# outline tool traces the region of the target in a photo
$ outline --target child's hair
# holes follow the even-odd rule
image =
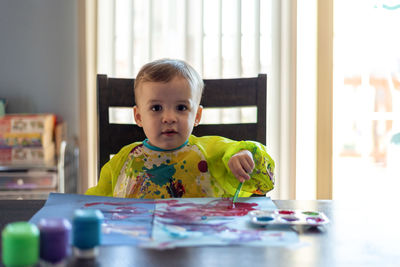
[[[170,81],[175,77],[178,76],[186,79],[190,87],[198,92],[199,92],[199,101],[200,101],[204,86],[204,82],[200,76],[194,68],[184,61],[176,59],[159,59],[146,64],[143,66],[137,75],[135,81],[134,88],[135,100],[136,98],[136,91],[138,87],[142,84],[146,82],[162,82],[166,83]]]

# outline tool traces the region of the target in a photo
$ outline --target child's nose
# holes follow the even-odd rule
[[[166,123],[172,123],[176,122],[176,115],[174,111],[169,110],[165,110],[163,114],[163,122]]]

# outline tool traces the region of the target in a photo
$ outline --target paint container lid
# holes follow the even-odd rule
[[[69,252],[69,237],[71,230],[71,226],[70,222],[66,219],[60,218],[49,218],[47,219],[41,219],[38,225],[40,232],[40,258],[45,261],[51,263],[57,263],[63,260],[68,256]]]
[[[15,222],[9,224],[3,229],[2,234],[2,256],[3,262],[5,266],[29,266],[34,265],[38,262],[39,256],[39,230],[36,225],[28,222]]]
[[[96,209],[79,209],[75,211],[73,221],[73,246],[81,250],[85,250],[92,249],[101,244],[101,225],[103,221],[104,217],[101,211]]]

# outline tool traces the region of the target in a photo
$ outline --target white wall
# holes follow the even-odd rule
[[[0,0],[0,97],[8,100],[7,113],[14,113],[35,112],[33,113],[50,112],[60,115],[68,124],[68,137],[78,136],[79,130],[78,68],[78,47],[77,4],[76,0]]]

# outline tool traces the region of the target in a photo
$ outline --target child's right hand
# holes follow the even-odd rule
[[[243,181],[248,180],[252,177],[248,174],[252,172],[255,166],[252,154],[250,151],[246,150],[242,150],[232,156],[228,162],[228,166],[230,169],[232,173],[240,182],[245,182]]]

